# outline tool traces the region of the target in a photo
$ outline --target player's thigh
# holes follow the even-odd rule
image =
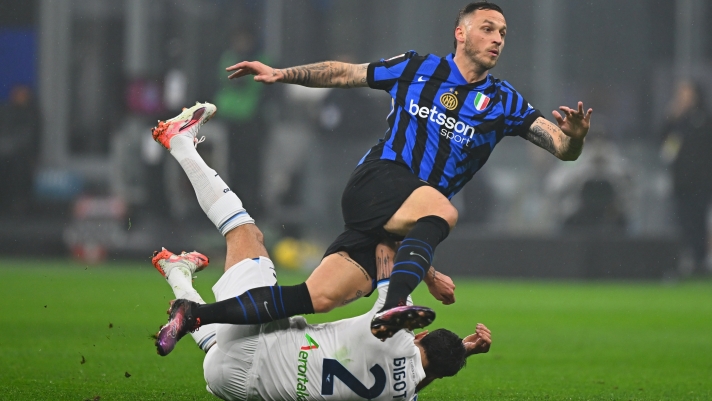
[[[411,194],[384,226],[385,230],[391,233],[401,235],[406,235],[413,227],[418,219],[428,216],[438,216],[447,221],[451,229],[456,225],[458,217],[458,212],[449,200],[444,195],[434,188],[430,186],[423,186],[414,190]]]
[[[270,258],[264,245],[264,241],[263,234],[255,224],[242,224],[229,232],[225,235],[227,248],[225,267],[225,272],[234,265],[245,259],[254,259],[260,256]]]
[[[349,257],[348,253],[341,251],[325,257],[320,264],[312,273],[306,282],[312,301],[315,313],[325,313],[339,306],[345,305],[371,292],[373,288],[373,280],[363,267]]]
[[[269,258],[261,257],[256,259],[244,259],[227,270],[213,287],[213,293],[217,302],[236,297],[254,288],[269,287],[278,284],[273,262]],[[217,348],[227,356],[236,360],[251,363],[255,351],[258,345],[259,335],[262,325],[256,324],[244,325],[218,324],[216,328],[217,338]]]
[[[237,358],[229,355],[218,348],[218,346],[213,346],[207,354],[203,362],[204,376],[209,392],[222,399],[247,399],[247,391],[250,382],[249,377],[253,362],[255,351],[259,343],[255,340],[254,349],[246,358]],[[259,329],[254,335],[255,338],[259,338]],[[247,341],[254,341],[251,339]]]

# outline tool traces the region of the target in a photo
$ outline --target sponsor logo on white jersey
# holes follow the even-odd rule
[[[307,401],[310,397],[306,384],[310,381],[307,379],[308,363],[309,354],[307,351],[318,349],[319,345],[309,334],[305,333],[305,337],[307,341],[308,345],[302,346],[298,355],[297,376],[296,390],[297,392],[297,401]]]

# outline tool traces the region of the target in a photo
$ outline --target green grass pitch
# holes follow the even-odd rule
[[[415,293],[416,302],[435,307],[439,316],[432,328],[446,327],[463,336],[472,332],[476,322],[485,322],[494,334],[491,353],[471,357],[467,366],[457,377],[438,381],[420,393],[421,400],[712,400],[712,281],[706,280],[670,284],[637,283],[504,282],[457,279],[456,305],[438,306],[423,287]],[[169,357],[158,357],[149,338],[165,320],[165,310],[173,293],[148,262],[86,266],[70,262],[6,260],[0,266],[3,309],[0,319],[0,400],[214,400],[206,391],[202,374],[202,353],[187,336]],[[326,315],[308,317],[312,323],[352,316],[367,310],[373,301],[372,297]],[[213,300],[210,288],[222,272],[221,263],[216,261],[194,281],[206,300]],[[281,284],[297,283],[304,277],[281,271]]]

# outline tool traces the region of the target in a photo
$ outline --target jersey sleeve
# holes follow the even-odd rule
[[[505,118],[505,135],[510,136],[519,136],[524,137],[535,120],[543,116],[541,112],[526,101],[527,100],[507,82],[503,81],[500,88],[503,102],[505,108],[504,112]]]
[[[367,70],[367,82],[369,86],[374,89],[381,89],[386,91],[390,91],[401,76],[410,59],[417,55],[417,52],[411,50],[401,55],[393,57],[389,59],[382,59],[378,62],[370,63]]]

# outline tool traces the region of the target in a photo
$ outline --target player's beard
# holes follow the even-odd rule
[[[489,70],[495,67],[498,59],[492,60],[488,57],[486,52],[482,52],[476,49],[466,38],[465,41],[464,51],[468,58],[477,65],[484,70]]]

